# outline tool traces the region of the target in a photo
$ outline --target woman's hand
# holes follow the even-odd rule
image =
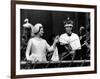
[[[59,35],[58,35],[54,38],[54,42],[55,44],[59,42]]]

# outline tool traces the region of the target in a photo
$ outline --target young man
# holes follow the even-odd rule
[[[62,59],[66,59],[68,55],[69,54],[70,55],[72,55],[72,59],[73,59],[75,55],[75,51],[81,49],[81,44],[80,43],[79,36],[76,34],[72,32],[73,25],[73,21],[71,20],[69,19],[71,18],[67,18],[67,20],[66,20],[64,25],[65,31],[65,33],[61,35],[59,39],[60,45],[62,45],[65,49],[65,51],[64,52],[60,52],[64,54],[60,56],[62,56],[61,59],[64,58]],[[67,54],[65,53],[69,53]],[[68,52],[66,52],[66,51],[67,51]],[[64,55],[65,55],[65,56],[64,57]]]
[[[39,23],[37,23],[37,25],[36,23],[32,29],[32,34],[33,32],[34,37],[29,40],[26,51],[26,59],[30,61],[35,62],[39,61],[39,62],[43,61],[47,61],[46,57],[48,50],[50,52],[55,50],[56,46],[56,44],[58,41],[58,36],[55,38],[53,43],[52,46],[49,46],[49,45],[46,41],[45,39],[41,38],[42,37],[44,32],[43,29],[43,25]]]

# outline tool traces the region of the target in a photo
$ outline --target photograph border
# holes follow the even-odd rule
[[[87,74],[97,73],[97,6],[95,5],[90,5],[76,4],[71,4],[59,3],[55,3],[41,2],[26,1],[20,1],[14,0],[16,1],[12,0],[11,3],[11,77],[12,79],[17,78],[24,78],[39,77],[54,76],[70,75]],[[25,74],[21,75],[16,75],[16,4],[20,4],[35,5],[40,5],[51,6],[55,6],[60,7],[58,6],[63,7],[69,7],[84,8],[89,8],[94,9],[94,48],[95,46],[94,51],[94,70],[88,71],[84,71],[76,72],[78,71],[74,72],[68,72],[54,73],[39,74],[31,74],[23,75]]]

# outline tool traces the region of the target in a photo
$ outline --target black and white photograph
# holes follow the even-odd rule
[[[22,9],[20,10],[21,14],[20,16],[21,21],[20,32],[20,60],[21,64],[20,68],[22,69],[26,69],[30,68],[34,69],[39,68],[51,68],[70,67],[75,67],[90,66],[90,27],[90,13],[88,12],[80,12],[62,11],[46,11],[42,10],[26,9]]]
[[[53,74],[57,75],[58,72],[59,76],[61,74],[71,74],[88,73],[92,73],[96,71],[96,36],[95,32],[96,24],[96,14],[95,16],[96,11],[95,6],[83,5],[77,5],[65,4],[56,4],[50,3],[52,4],[38,2],[28,3],[22,3],[18,2],[20,3],[16,3],[15,17],[17,18],[13,18],[16,24],[15,25],[15,38],[12,39],[16,39],[14,48],[16,53],[14,54],[15,58],[15,68],[17,77],[20,77],[20,75],[24,75],[33,74],[33,77],[44,76],[47,74],[52,75]]]

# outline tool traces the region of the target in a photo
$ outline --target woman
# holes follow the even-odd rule
[[[43,61],[47,61],[46,57],[47,53],[47,52],[51,52],[55,50],[56,46],[56,44],[58,41],[58,36],[55,37],[57,38],[55,38],[53,43],[52,46],[49,46],[49,45],[46,40],[42,38],[44,32],[43,29],[43,25],[39,23],[37,23],[37,25],[36,23],[32,29],[32,32],[34,36],[34,37],[29,40],[26,51],[26,59],[33,62],[41,61],[39,62]],[[31,51],[31,55],[30,53]]]

